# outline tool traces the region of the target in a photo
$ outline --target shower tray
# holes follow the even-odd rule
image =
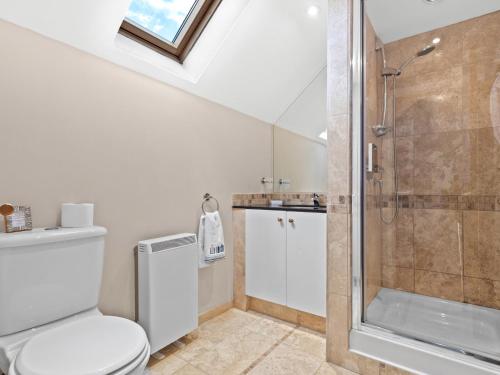
[[[368,307],[366,314],[366,323],[377,326],[401,335],[452,349],[461,352],[491,359],[495,362],[500,361],[500,311],[495,309],[430,297],[386,288],[382,288]]]

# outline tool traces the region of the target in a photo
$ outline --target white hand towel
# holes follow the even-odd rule
[[[205,214],[200,217],[199,235],[198,237],[199,243],[206,261],[214,260],[225,256],[225,251],[223,229],[220,216],[218,211]]]

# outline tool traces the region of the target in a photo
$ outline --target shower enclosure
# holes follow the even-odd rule
[[[353,0],[353,251],[353,331],[351,341],[355,351],[425,373],[473,374],[500,373],[500,231],[500,0],[465,1],[415,0]],[[443,358],[452,360],[443,367],[428,367]],[[411,358],[417,352],[404,352],[410,348],[430,356]],[[461,368],[457,363],[472,366]],[[394,346],[382,347],[384,342]]]

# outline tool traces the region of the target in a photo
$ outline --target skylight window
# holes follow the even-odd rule
[[[132,0],[125,18],[120,29],[121,33],[157,51],[182,62],[196,42],[201,33],[222,0]]]
[[[173,0],[169,1],[163,0],[133,0],[131,3],[127,13],[126,20],[134,23],[138,26],[163,39],[171,43],[174,43],[187,17],[196,3],[196,1],[182,0]]]

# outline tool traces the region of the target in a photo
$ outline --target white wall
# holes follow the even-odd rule
[[[168,86],[8,23],[0,21],[0,37],[2,52],[0,60],[0,130],[2,149],[2,179],[0,185],[0,202],[31,205],[34,226],[55,226],[59,220],[59,205],[63,202],[92,202],[96,204],[95,223],[108,228],[104,276],[100,306],[105,313],[134,317],[134,248],[138,240],[179,232],[192,232],[197,230],[202,194],[208,191],[220,200],[229,257],[200,273],[200,310],[204,311],[232,300],[232,267],[231,194],[235,192],[254,192],[260,189],[259,178],[272,174],[272,129],[270,125]]]

